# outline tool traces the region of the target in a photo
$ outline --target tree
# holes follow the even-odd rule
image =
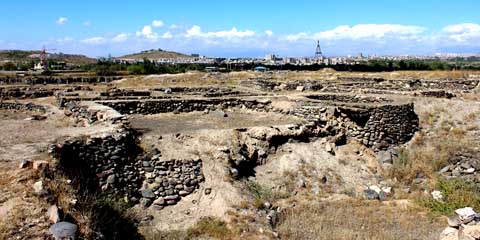
[[[8,71],[15,71],[17,70],[17,66],[13,63],[12,62],[8,62],[3,65],[3,70]]]

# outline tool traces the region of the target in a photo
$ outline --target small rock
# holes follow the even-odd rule
[[[49,231],[53,236],[56,240],[64,240],[66,239],[71,240],[75,239],[76,233],[78,228],[77,225],[67,222],[59,222],[52,225],[49,229]]]
[[[335,153],[334,148],[331,143],[327,142],[325,145],[325,150],[329,153],[333,154],[334,155]]]
[[[375,191],[371,189],[366,189],[365,191],[364,189],[365,198],[369,200],[374,200],[379,198],[379,194]]]
[[[143,217],[141,221],[143,222],[147,222],[153,220],[154,218],[154,216],[152,215],[148,215],[144,217],[144,219]]]
[[[190,193],[188,191],[182,190],[181,191],[180,190],[178,194],[181,196],[186,196]]]
[[[304,91],[305,89],[305,87],[301,85],[296,87],[296,91]]]
[[[440,170],[439,171],[438,173],[441,174],[448,172],[450,170],[450,166],[446,166],[444,167]]]
[[[107,183],[111,184],[115,183],[116,179],[115,175],[113,174],[112,174],[108,176],[107,179]]]
[[[466,223],[463,221],[470,219],[474,220],[472,219],[475,217],[476,213],[473,209],[474,208],[468,207],[464,207],[466,208],[462,208],[455,210],[455,212],[462,221],[462,222]]]
[[[21,169],[26,168],[32,165],[32,162],[29,160],[21,160],[23,161],[19,164],[19,168]]]
[[[140,200],[140,204],[145,208],[146,208],[152,204],[152,200],[147,198],[143,198]]]
[[[44,188],[43,183],[40,179],[40,181],[35,182],[33,185],[34,192],[38,195],[42,195],[46,190]]]
[[[444,196],[443,197],[443,193],[441,191],[435,190],[431,192],[432,198],[437,201],[442,201]]]
[[[448,225],[451,227],[457,228],[458,227],[462,224],[461,223],[456,217],[449,217],[448,220]]]
[[[211,193],[212,189],[210,188],[206,188],[204,191],[205,195],[209,195]]]
[[[151,199],[155,198],[155,195],[153,191],[151,190],[153,189],[146,189],[142,190],[142,197],[149,199]]]
[[[154,201],[153,204],[156,205],[164,205],[165,203],[165,199],[162,197],[160,197]]]
[[[48,210],[47,212],[48,218],[52,223],[56,223],[60,221],[60,216],[58,207],[56,205],[52,205]]]
[[[45,168],[48,166],[48,161],[42,160],[37,160],[33,161],[33,169],[38,170]]]
[[[177,200],[179,198],[178,195],[170,195],[163,198],[168,201],[169,200]]]
[[[368,187],[369,189],[374,191],[378,194],[382,191],[381,188],[375,185],[372,185]]]

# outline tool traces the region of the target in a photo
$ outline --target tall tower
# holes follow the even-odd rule
[[[322,59],[323,57],[323,56],[320,45],[319,40],[317,40],[317,44],[315,54],[315,58],[318,59]]]

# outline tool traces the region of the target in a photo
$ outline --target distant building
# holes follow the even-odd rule
[[[37,71],[42,71],[44,70],[44,66],[43,66],[42,62],[38,62],[38,63],[34,65],[34,70]]]
[[[274,54],[268,54],[265,56],[265,60],[268,61],[274,62],[276,59],[276,55]]]
[[[205,71],[210,72],[218,72],[219,70],[219,68],[217,67],[207,67],[206,66]]]
[[[268,68],[267,68],[263,66],[258,66],[253,69],[256,71],[264,71],[262,72],[268,71]]]

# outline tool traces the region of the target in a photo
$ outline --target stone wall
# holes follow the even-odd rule
[[[46,112],[46,108],[43,106],[38,105],[31,103],[26,103],[26,104],[15,102],[4,102],[0,101],[0,109],[12,110],[27,111],[34,111],[42,113],[44,113]]]
[[[55,89],[34,88],[26,87],[15,87],[13,88],[0,88],[0,99],[16,99],[33,98],[37,98],[53,96],[55,91]]]
[[[166,99],[164,100],[140,100],[118,101],[98,101],[97,103],[108,106],[123,114],[153,114],[171,112],[190,112],[197,111],[214,110],[218,108],[243,107],[259,111],[270,110],[269,103],[271,102],[261,102],[254,100],[228,99]]]
[[[126,197],[129,201],[134,202],[138,201],[139,197],[139,190],[142,184],[143,178],[139,168],[141,163],[136,160],[138,155],[143,151],[137,146],[136,139],[136,133],[131,129],[124,127],[116,128],[114,132],[85,137],[68,139],[61,143],[52,145],[51,150],[52,154],[58,161],[57,168],[64,172],[72,181],[72,184],[80,190],[95,192],[100,191],[108,195]]]
[[[148,206],[153,203],[156,208],[162,208],[167,205],[172,205],[177,203],[181,198],[190,194],[199,187],[199,184],[204,181],[204,177],[202,173],[202,162],[200,159],[190,160],[177,160],[161,161],[159,154],[150,158],[147,155],[142,161],[142,171],[145,175],[145,180],[142,191],[142,199],[141,201],[144,206]]]
[[[349,119],[356,123],[357,127],[352,128],[347,131],[348,136],[356,139],[366,146],[376,149],[385,149],[392,145],[396,145],[405,143],[410,140],[419,128],[419,119],[415,112],[413,103],[409,104],[399,105],[386,105],[374,107],[370,107],[366,109],[357,109],[339,108],[339,110],[347,115]]]
[[[40,84],[61,84],[84,83],[104,83],[114,81],[123,78],[119,76],[105,76],[107,77],[100,76],[88,77],[90,76],[67,77],[44,76],[24,77],[18,77],[2,76],[0,79],[0,84],[33,84],[31,85]]]
[[[336,102],[344,103],[386,103],[393,102],[393,100],[381,97],[370,97],[359,95],[352,95],[330,94],[318,94],[316,95],[310,95],[306,96],[307,98],[317,100],[323,101],[327,101],[333,104],[334,106]]]

